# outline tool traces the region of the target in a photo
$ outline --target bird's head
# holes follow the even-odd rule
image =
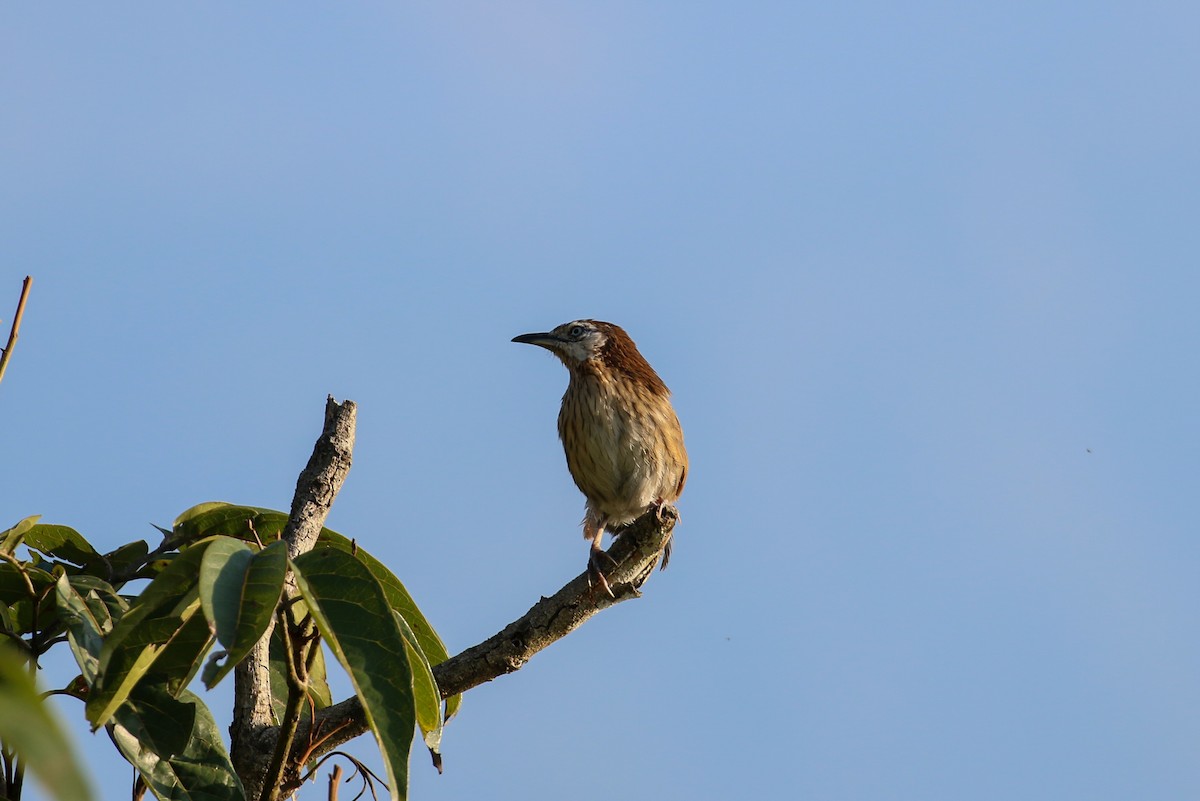
[[[565,323],[548,332],[524,334],[513,338],[514,342],[538,345],[552,352],[575,374],[579,372],[607,374],[640,386],[652,394],[669,396],[669,390],[638,350],[634,342],[620,326],[602,321],[584,319]]]
[[[524,334],[513,338],[513,342],[537,345],[551,351],[569,368],[577,367],[590,359],[599,357],[613,330],[621,330],[612,324],[591,320],[577,320],[560,325],[548,332]]]

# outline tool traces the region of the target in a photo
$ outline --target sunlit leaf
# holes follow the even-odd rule
[[[392,610],[405,638],[406,651],[413,680],[413,688],[417,723],[422,732],[426,746],[430,750],[434,765],[441,774],[442,768],[442,760],[440,750],[444,724],[442,705],[440,694],[430,663],[421,649],[411,628],[400,613]]]
[[[412,678],[403,632],[380,584],[368,568],[350,553],[329,547],[319,547],[295,559],[294,568],[297,582],[322,635],[350,677],[388,768],[392,797],[400,800],[407,798],[408,778],[408,761],[416,719]]]
[[[14,553],[15,548],[19,545],[27,533],[40,519],[41,515],[33,515],[22,520],[12,527],[0,533],[0,552],[10,555]]]
[[[218,641],[225,647],[225,662],[211,661],[205,669],[203,681],[210,689],[247,655],[266,631],[280,599],[287,567],[286,545],[281,541],[275,541],[257,553],[241,540],[221,537],[210,544],[201,563],[199,591],[205,615],[215,629]]]
[[[218,537],[208,544],[200,566],[198,589],[205,616],[213,627],[219,642],[228,648],[234,640],[246,572],[253,555],[252,549],[243,541],[226,537]]]
[[[107,573],[107,562],[82,535],[70,527],[59,525],[39,524],[32,527],[25,535],[24,544],[29,548],[51,557],[83,567],[99,566]]]
[[[229,504],[222,502],[206,502],[186,510],[174,522],[172,534],[176,539],[187,542],[218,535],[232,537],[255,543],[255,534],[264,546],[278,538],[287,522],[287,514],[274,510]]]

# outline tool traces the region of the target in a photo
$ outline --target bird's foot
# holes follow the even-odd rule
[[[672,549],[673,537],[668,539],[663,548],[662,553],[662,558],[659,567],[660,571],[665,570],[670,560]]]
[[[650,509],[653,513],[657,521],[661,524],[666,522],[671,516],[678,520],[678,512],[662,499],[658,499],[651,504]],[[672,547],[673,537],[667,540],[662,551],[662,558],[659,567],[660,571],[665,570],[670,559]],[[670,512],[666,511],[669,507]]]
[[[657,521],[661,524],[669,521],[678,524],[680,517],[678,508],[663,499],[658,499],[650,504],[649,511],[653,513]]]
[[[610,570],[615,569],[617,564],[613,558],[603,550],[593,547],[590,552],[587,573],[589,587],[593,588],[598,585],[610,598],[616,598],[604,573],[604,566]]]

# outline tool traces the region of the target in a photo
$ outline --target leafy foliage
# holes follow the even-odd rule
[[[202,543],[179,554],[170,563],[133,602],[103,642],[96,679],[90,688],[86,708],[87,717],[94,729],[108,723],[117,709],[141,680],[151,674],[156,681],[170,684],[173,692],[181,691],[195,672],[183,650],[197,658],[206,651],[212,638],[205,625],[202,634],[193,621],[203,622],[197,584],[198,569],[208,543]],[[156,661],[170,653],[170,664],[155,666]],[[181,664],[189,666],[183,671],[169,669]]]
[[[406,798],[409,751],[418,726],[438,765],[443,725],[458,708],[459,697],[443,705],[431,668],[449,657],[444,645],[396,575],[350,540],[326,528],[314,549],[290,562],[280,536],[288,522],[284,512],[209,502],[183,512],[155,550],[139,539],[102,554],[74,529],[27,518],[0,534],[0,631],[10,643],[0,653],[0,738],[10,797],[26,764],[58,798],[85,799],[91,797],[61,734],[23,665],[35,665],[54,645],[65,642],[81,674],[64,692],[81,700],[93,730],[102,726],[156,798],[237,801],[245,796],[210,710],[188,687],[198,672],[209,689],[226,677],[272,627],[270,671],[276,714],[302,717],[331,704],[322,641],[351,679],[388,767],[393,798]],[[301,597],[287,599],[284,582],[290,568],[294,573]],[[140,593],[125,592],[127,583],[148,578]]]
[[[143,684],[136,689],[118,711],[111,729],[112,739],[126,759],[137,769],[151,791],[159,798],[186,801],[198,798],[237,799],[244,797],[243,789],[224,747],[218,727],[206,705],[194,694],[185,690],[176,698],[161,685]]]

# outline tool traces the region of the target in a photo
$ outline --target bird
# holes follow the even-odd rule
[[[586,499],[583,535],[591,544],[588,565],[588,583],[614,596],[604,571],[604,563],[614,564],[602,548],[603,533],[630,523],[652,508],[660,515],[663,505],[675,503],[681,496],[688,474],[688,460],[682,428],[670,400],[670,390],[640,352],[626,331],[614,323],[581,318],[558,326],[550,331],[517,335],[511,341],[544,347],[560,359],[571,375],[558,416],[558,431],[571,477]],[[660,569],[665,569],[670,557],[671,542],[667,540]]]

